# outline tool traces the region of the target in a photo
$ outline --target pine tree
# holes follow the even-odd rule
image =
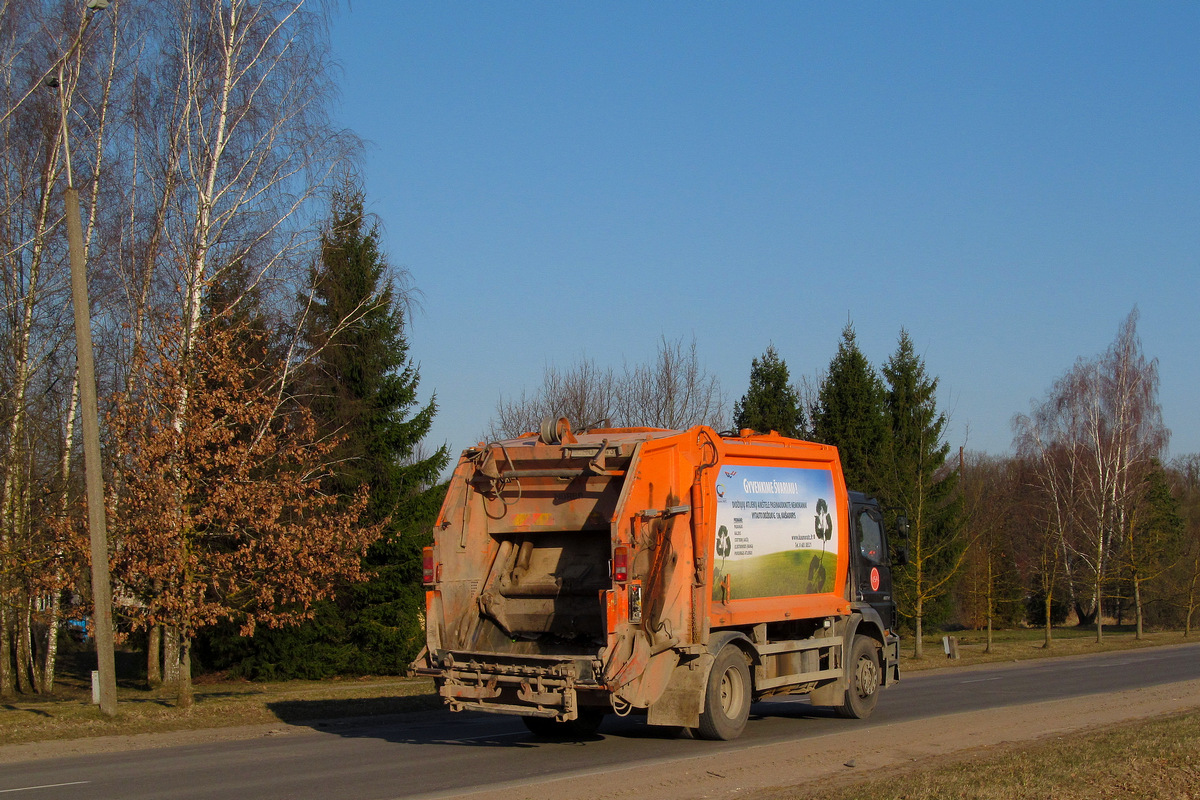
[[[772,343],[767,349],[763,356],[752,360],[749,386],[746,394],[735,403],[734,418],[735,429],[749,429],[763,433],[773,430],[785,436],[804,439],[807,435],[805,416],[797,392],[790,384],[789,371],[785,361],[781,359]]]
[[[418,400],[419,369],[410,359],[405,330],[405,299],[395,284],[396,277],[380,247],[380,229],[365,216],[363,193],[350,184],[333,196],[330,221],[321,241],[320,262],[309,272],[312,292],[301,331],[310,355],[300,388],[324,433],[345,437],[337,452],[339,469],[325,481],[328,492],[345,496],[364,484],[370,491],[364,522],[384,525],[384,534],[368,551],[362,564],[370,580],[343,588],[335,602],[322,606],[313,622],[295,629],[258,636],[248,657],[234,647],[235,657],[243,656],[238,670],[253,677],[320,677],[337,673],[395,673],[403,671],[424,642],[419,622],[424,597],[420,584],[420,557],[445,488],[435,485],[449,458],[445,447],[424,455],[421,446],[437,410],[434,398],[422,407]]]
[[[874,369],[858,347],[852,324],[847,324],[842,333],[842,340],[820,387],[813,422],[813,438],[817,441],[838,446],[846,482],[850,488],[874,494],[878,493],[882,483],[880,456],[884,450],[887,436],[882,387]]]
[[[960,531],[961,497],[957,490],[958,472],[945,470],[950,445],[944,440],[947,417],[936,409],[937,378],[928,377],[923,360],[916,353],[908,333],[901,329],[897,349],[882,370],[887,384],[884,403],[889,431],[885,479],[879,490],[886,504],[909,517],[910,530],[907,565],[897,573],[897,590],[905,615],[913,619],[915,630],[915,656],[921,657],[924,621],[947,613],[952,582],[962,563],[967,544]]]

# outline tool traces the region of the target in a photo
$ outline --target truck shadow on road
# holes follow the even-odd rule
[[[288,701],[269,705],[271,709],[286,724],[343,737],[375,739],[398,744],[527,749],[549,746],[584,746],[608,739],[658,741],[696,738],[685,728],[648,725],[644,716],[620,717],[609,714],[596,734],[575,737],[545,738],[534,735],[517,718],[467,712],[455,714],[439,707],[380,714],[378,707],[340,708],[341,713],[334,717],[324,716],[330,710],[324,702]],[[827,721],[831,724],[846,724],[832,709],[812,706],[804,702],[781,700],[754,703],[750,716],[751,730],[760,721],[775,719]],[[363,715],[352,714],[356,710],[363,710]]]

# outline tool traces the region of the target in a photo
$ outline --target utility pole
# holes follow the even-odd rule
[[[101,712],[110,716],[116,713],[116,688],[111,586],[109,571],[105,505],[98,420],[98,407],[93,350],[90,326],[90,308],[84,257],[79,192],[69,183],[65,193],[67,229],[70,253],[72,293],[76,330],[78,377],[79,381],[91,558],[91,585],[94,610],[93,621],[99,673],[99,704]]]
[[[73,185],[63,77],[63,67],[73,51],[80,46],[92,14],[88,14],[74,45],[60,60],[58,85],[67,182],[65,204],[77,349],[77,358],[90,541],[93,624],[97,655],[99,708],[103,714],[111,716],[117,712],[113,619],[105,504],[100,445],[97,396],[88,291],[79,195]],[[87,0],[86,6],[93,12],[107,7],[107,0]]]

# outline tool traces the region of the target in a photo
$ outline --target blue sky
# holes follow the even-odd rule
[[[391,261],[409,270],[424,298],[409,335],[426,396],[434,390],[441,410],[430,440],[456,452],[479,438],[499,399],[537,388],[547,364],[566,368],[583,356],[615,366],[652,360],[659,339],[695,336],[701,357],[734,401],[746,390],[751,360],[773,343],[796,377],[825,369],[848,319],[867,358],[881,366],[906,327],[939,384],[950,444],[1000,454],[1011,449],[1011,420],[1079,358],[1103,352],[1135,304],[1145,353],[1160,360],[1160,395],[1174,456],[1200,450],[1200,3],[1150,3],[487,3],[356,0],[333,20],[334,51],[343,69],[340,121],[369,141],[364,167],[369,207],[381,218]]]

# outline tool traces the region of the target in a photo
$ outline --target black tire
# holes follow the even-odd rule
[[[743,731],[748,718],[751,701],[751,678],[746,657],[738,647],[729,643],[718,653],[708,677],[704,706],[696,732],[701,738],[711,740],[731,740],[737,738]]]
[[[538,738],[554,741],[575,741],[594,737],[605,715],[604,710],[597,708],[581,708],[576,719],[567,721],[558,721],[552,718],[538,717],[522,717],[523,722],[531,733]]]
[[[872,638],[856,634],[851,650],[850,658],[847,662],[847,686],[843,704],[837,709],[839,714],[845,718],[864,719],[870,716],[877,703],[882,674],[880,665],[878,645]]]

